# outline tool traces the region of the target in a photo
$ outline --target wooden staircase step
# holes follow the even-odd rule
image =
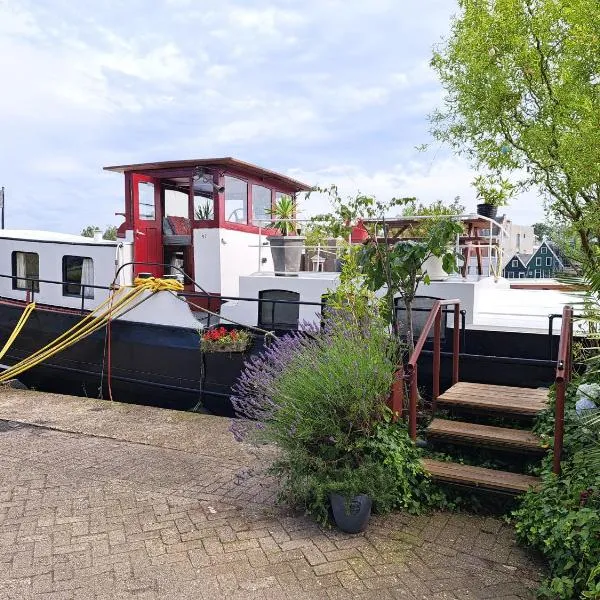
[[[422,459],[422,465],[434,480],[444,482],[515,494],[522,493],[540,484],[541,480],[539,478],[527,475],[449,462],[445,462],[428,459]]]
[[[466,443],[471,445],[507,449],[531,453],[542,453],[546,452],[541,446],[541,440],[531,432],[517,429],[491,426],[439,418],[435,418],[429,425],[426,431],[427,437],[454,443]]]
[[[458,382],[437,398],[437,404],[441,406],[511,416],[524,416],[533,417],[546,408],[548,390],[536,388],[527,388]]]

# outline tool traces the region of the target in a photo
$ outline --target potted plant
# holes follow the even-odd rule
[[[278,230],[281,234],[266,237],[270,244],[275,274],[281,276],[296,275],[300,269],[301,260],[305,237],[296,235],[296,221],[297,204],[295,200],[289,196],[282,196],[279,200],[267,213],[274,221],[269,224],[270,228]]]
[[[204,373],[202,391],[202,401],[205,408],[213,413],[224,416],[233,416],[233,410],[230,400],[231,388],[241,372],[252,340],[251,335],[246,330],[228,328],[221,326],[204,331],[201,336],[201,343],[203,366]]]
[[[472,186],[477,190],[476,198],[481,202],[477,204],[477,213],[482,216],[492,219],[496,218],[498,207],[506,205],[515,193],[515,186],[505,179],[497,175],[490,175],[486,176],[480,175],[474,179]]]

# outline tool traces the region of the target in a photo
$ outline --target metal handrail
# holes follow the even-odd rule
[[[554,446],[553,465],[553,472],[558,475],[561,473],[561,460],[563,448],[564,432],[564,421],[566,389],[571,377],[572,363],[573,312],[573,307],[568,305],[563,308],[561,330],[555,376],[556,395],[555,410]]]
[[[441,355],[441,332],[442,306],[454,305],[452,380],[453,384],[457,383],[459,379],[460,322],[460,299],[451,299],[436,301],[423,328],[412,353],[406,365],[406,376],[404,377],[402,367],[401,372],[402,378],[408,380],[410,388],[409,403],[409,433],[412,439],[416,440],[417,414],[417,405],[418,389],[417,385],[418,375],[418,368],[417,363],[432,327],[434,327],[433,372],[433,411],[435,411],[436,400],[439,395]],[[400,395],[403,395],[403,387],[395,383],[395,391],[400,387]]]

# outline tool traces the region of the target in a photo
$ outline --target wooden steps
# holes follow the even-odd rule
[[[449,462],[445,462],[428,459],[423,459],[422,463],[424,468],[434,480],[450,483],[515,494],[522,493],[539,484],[541,479],[532,476]]]
[[[478,412],[492,413],[502,416],[517,416],[534,417],[546,407],[548,391],[544,389],[526,388],[459,382],[438,397],[436,405],[448,408],[452,408]]]
[[[546,449],[542,449],[540,439],[530,431],[508,428],[435,418],[426,429],[427,439],[433,438],[440,441],[472,445],[473,447],[481,446],[532,453],[544,453]]]
[[[461,421],[438,418],[434,418],[426,430],[427,440],[433,442],[439,441],[466,446],[475,451],[484,447],[511,451],[514,461],[519,454],[530,458],[537,453],[542,454],[545,450],[541,448],[540,439],[530,431],[505,427],[469,422],[468,414],[477,413],[479,422],[484,417],[533,418],[546,408],[548,390],[528,388],[459,382],[438,397],[437,406],[467,414]],[[523,493],[540,483],[538,478],[523,474],[462,464],[458,462],[445,462],[423,458],[423,466],[433,479],[442,482],[513,494]],[[513,464],[518,467],[523,464],[522,459]]]

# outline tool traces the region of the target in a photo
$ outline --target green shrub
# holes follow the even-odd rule
[[[553,599],[600,598],[600,472],[595,461],[590,460],[590,449],[597,447],[598,437],[574,411],[576,383],[569,388],[566,405],[564,452],[561,477],[556,477],[551,471],[551,456],[544,461],[543,483],[540,489],[525,494],[519,509],[513,513],[519,540],[536,548],[546,556],[550,564],[551,578],[545,582],[540,591],[540,596]],[[551,408],[542,415],[536,427],[539,434],[547,436],[548,442],[551,446],[554,423],[553,401]]]
[[[385,512],[397,507],[415,511],[428,499],[428,483],[420,465],[418,451],[408,436],[404,425],[391,423],[391,414],[386,404],[396,371],[398,349],[384,322],[375,315],[371,320],[358,322],[346,313],[337,311],[329,317],[323,333],[315,336],[311,342],[303,345],[271,383],[269,397],[275,408],[259,430],[261,439],[278,444],[281,454],[271,470],[280,478],[281,498],[293,506],[302,508],[323,523],[328,520],[329,494],[335,492],[348,497],[363,493],[372,497],[375,511]]]

